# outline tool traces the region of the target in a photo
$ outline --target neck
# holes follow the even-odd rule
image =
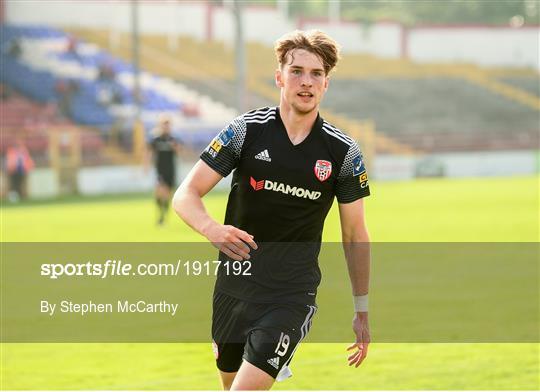
[[[290,139],[293,144],[300,144],[309,134],[317,118],[318,112],[318,107],[317,109],[305,114],[301,114],[295,111],[290,105],[286,105],[282,102],[280,102],[280,116]]]

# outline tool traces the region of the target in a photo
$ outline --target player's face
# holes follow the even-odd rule
[[[319,57],[312,53],[303,49],[297,49],[290,52],[287,56],[286,64],[276,71],[276,85],[281,88],[281,98],[282,102],[289,106],[298,114],[304,115],[318,110],[319,105],[328,87],[328,78],[325,73],[323,63]]]
[[[171,130],[170,123],[169,121],[165,121],[161,124],[162,134],[165,135],[169,135]]]

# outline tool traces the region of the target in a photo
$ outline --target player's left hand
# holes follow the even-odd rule
[[[356,342],[351,345],[347,348],[347,352],[354,349],[356,350],[348,357],[349,366],[355,365],[357,368],[363,361],[366,358],[370,341],[370,337],[368,319],[368,312],[359,312],[355,314],[352,326],[354,332],[356,336]]]

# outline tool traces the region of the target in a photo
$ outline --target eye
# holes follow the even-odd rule
[[[313,75],[317,77],[322,77],[323,73],[320,71],[315,71],[314,70]]]
[[[302,72],[298,69],[293,69],[292,72],[294,75],[300,75],[301,73]]]

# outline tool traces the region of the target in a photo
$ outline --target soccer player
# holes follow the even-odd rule
[[[300,341],[306,336],[317,308],[315,302],[316,290],[321,278],[317,260],[320,249],[324,220],[336,196],[338,200],[343,242],[352,287],[354,308],[353,325],[356,340],[348,349],[354,352],[348,357],[349,365],[359,366],[366,356],[370,339],[368,323],[367,300],[369,273],[369,238],[364,219],[363,197],[369,196],[368,182],[360,150],[355,141],[327,122],[319,114],[319,105],[329,85],[329,74],[338,61],[338,45],[328,35],[319,31],[295,31],[277,40],[275,48],[278,64],[274,81],[281,92],[279,106],[253,110],[239,116],[226,126],[202,153],[200,158],[176,192],[173,201],[174,210],[185,222],[219,248],[221,262],[236,260],[251,273],[235,276],[221,266],[218,271],[213,300],[212,334],[217,365],[224,389],[269,390],[276,379],[280,381],[291,375],[289,365]],[[206,212],[202,199],[219,181],[234,170],[224,224],[216,222]]]
[[[176,165],[175,158],[180,150],[180,145],[171,134],[171,119],[166,115],[161,115],[157,125],[153,132],[155,136],[148,145],[145,162],[145,166],[148,167],[151,160],[153,159],[157,175],[157,182],[155,190],[155,197],[158,208],[158,212],[159,216],[158,221],[159,226],[163,224],[169,207],[169,202],[171,195],[171,191],[176,185]]]

